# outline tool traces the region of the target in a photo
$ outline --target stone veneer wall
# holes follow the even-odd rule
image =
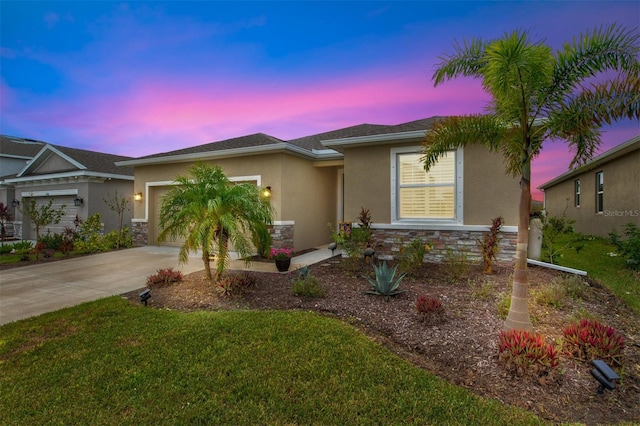
[[[433,245],[433,249],[425,255],[425,261],[439,262],[443,260],[449,250],[456,252],[466,252],[470,261],[481,261],[481,255],[477,240],[482,240],[484,231],[448,230],[418,230],[373,228],[374,248],[379,259],[390,260],[396,258],[400,251],[401,247],[409,245],[413,240],[418,239]],[[517,232],[501,232],[499,245],[500,249],[497,257],[499,263],[511,263],[515,256],[517,240]]]
[[[272,246],[278,248],[294,248],[294,225],[269,225],[269,230],[272,240]]]
[[[133,244],[137,247],[144,246],[148,245],[148,222],[144,221],[132,221]]]

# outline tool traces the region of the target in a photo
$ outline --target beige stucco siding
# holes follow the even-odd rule
[[[505,226],[517,226],[520,188],[518,179],[506,175],[502,154],[492,152],[479,145],[470,145],[464,148],[464,225],[488,225],[494,217],[501,216],[505,219]]]
[[[294,243],[294,249],[304,249],[328,243],[331,238],[327,224],[336,222],[337,188],[337,167],[314,167],[312,163],[305,159],[289,156],[283,159],[281,190],[281,216],[284,221],[295,220]]]
[[[545,190],[545,207],[549,215],[560,217],[564,212],[567,217],[576,221],[575,227],[578,232],[606,237],[611,230],[622,234],[624,224],[633,223],[640,225],[640,149],[596,167],[590,167],[583,172],[559,183]],[[596,173],[603,171],[604,185],[604,199],[603,206],[604,210],[601,214],[596,212]],[[581,182],[581,200],[579,208],[575,206],[575,193],[574,186],[577,179]]]
[[[356,222],[362,208],[369,209],[373,223],[390,223],[391,217],[390,196],[391,198],[390,175],[391,165],[389,145],[349,148],[344,150],[344,221]]]

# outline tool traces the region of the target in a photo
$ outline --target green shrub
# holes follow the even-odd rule
[[[521,376],[528,374],[538,377],[548,373],[559,364],[557,350],[552,346],[546,343],[544,336],[535,334],[522,330],[501,331],[498,344],[499,356],[499,362],[509,371],[517,374]]]
[[[13,244],[0,244],[0,255],[7,254],[11,253],[13,249]]]
[[[397,278],[395,277],[397,265],[389,269],[384,261],[381,266],[373,266],[375,274],[375,280],[366,275],[362,275],[370,284],[373,288],[365,293],[370,294],[386,296],[387,298],[404,292],[398,289],[400,283],[406,274],[404,273],[400,274]]]
[[[468,273],[470,265],[467,252],[463,250],[460,251],[447,248],[443,261],[444,266],[445,264],[445,270],[447,275],[452,282],[459,282]]]
[[[269,258],[270,250],[272,243],[272,238],[268,228],[265,226],[260,226],[253,235],[252,240],[255,247],[259,256],[266,259]]]
[[[472,297],[475,299],[483,300],[487,301],[491,300],[495,298],[496,290],[496,284],[491,281],[486,281],[481,283],[480,283],[473,289],[472,293]]]
[[[108,250],[104,243],[101,233],[103,228],[101,221],[101,217],[99,213],[95,213],[87,218],[85,221],[80,224],[78,233],[79,235],[79,240],[75,242],[75,250],[81,253],[87,254],[100,252]]]
[[[624,348],[624,337],[617,332],[614,327],[608,327],[599,322],[594,320],[582,319],[580,322],[569,325],[563,331],[563,350],[568,354],[587,361],[595,359],[602,359],[609,360],[618,365],[621,365],[621,359]]]
[[[564,304],[564,300],[566,296],[566,292],[564,287],[556,282],[553,282],[531,292],[534,299],[538,304],[549,306],[555,308],[561,308]]]
[[[102,237],[102,243],[104,247],[108,250],[116,249],[121,248],[128,248],[133,246],[133,236],[129,234],[129,227],[124,227],[121,231],[115,230],[108,233]]]
[[[321,286],[319,282],[315,277],[311,276],[307,276],[306,278],[302,279],[299,278],[293,281],[292,289],[291,291],[294,296],[297,296],[311,298],[315,298],[326,297],[327,293],[327,290]]]
[[[441,319],[445,311],[444,307],[438,299],[430,297],[426,295],[418,295],[416,301],[415,308],[421,321],[430,323]]]
[[[399,264],[399,269],[409,275],[415,274],[423,265],[425,254],[431,250],[431,246],[422,242],[420,239],[413,239],[409,245],[405,246],[400,249]]]
[[[41,236],[38,242],[43,244],[45,248],[53,250],[59,250],[63,243],[64,243],[64,239],[62,234],[52,233],[49,232],[45,235]]]
[[[567,296],[574,300],[582,298],[589,287],[587,283],[581,278],[577,275],[570,275],[570,276],[558,279],[560,285],[564,288]]]
[[[627,266],[636,270],[640,270],[640,229],[635,223],[629,223],[624,226],[624,233],[627,239],[621,240],[619,235],[614,232],[609,234],[611,241],[616,247],[617,251],[627,259]]]
[[[499,317],[503,319],[507,318],[510,307],[511,298],[511,294],[507,292],[500,292],[498,296],[496,303],[497,312]]]
[[[23,261],[26,261],[30,259],[27,255],[25,259],[25,257],[34,247],[32,242],[30,241],[26,241],[22,240],[24,241],[17,242],[13,244],[13,250],[14,248],[16,254],[24,256],[20,259]]]
[[[183,281],[183,276],[182,272],[174,270],[171,268],[157,270],[156,274],[147,277],[146,283],[147,287],[152,289],[167,286],[176,283]]]

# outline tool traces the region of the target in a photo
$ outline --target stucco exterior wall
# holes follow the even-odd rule
[[[470,145],[464,148],[464,225],[490,225],[493,218],[501,216],[505,219],[504,226],[517,226],[520,189],[519,180],[505,174],[504,160],[501,154],[491,152],[480,145]]]
[[[579,174],[544,190],[545,202],[545,209],[549,215],[560,217],[563,214],[576,221],[575,230],[581,233],[606,237],[612,231],[623,234],[623,224],[634,223],[640,227],[640,149],[596,167],[591,167]],[[604,187],[603,213],[596,212],[596,173],[603,171]],[[581,182],[581,200],[579,208],[575,206],[575,191],[574,186],[577,179]]]
[[[119,221],[117,212],[111,210],[104,201],[109,193],[113,199],[117,189],[118,198],[125,197],[129,202],[129,209],[124,211],[123,218],[123,227],[127,227],[131,228],[131,220],[133,216],[133,181],[109,180],[100,182],[94,181],[90,183],[87,189],[88,193],[79,195],[84,199],[83,207],[78,208],[80,212],[88,212],[89,214],[100,213],[104,227],[105,234],[119,228]]]

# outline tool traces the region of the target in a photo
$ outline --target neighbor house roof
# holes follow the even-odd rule
[[[640,149],[640,134],[594,158],[580,167],[576,168],[556,177],[551,180],[544,183],[537,188],[544,190],[557,184],[572,178],[578,175],[596,168],[606,163]]]
[[[2,135],[0,139],[0,155],[15,158],[23,158],[29,161],[22,170],[15,174],[3,177],[4,182],[12,183],[35,179],[76,176],[96,176],[129,179],[133,178],[134,170],[130,167],[117,167],[114,162],[132,159],[130,157],[55,145],[39,141]],[[53,155],[57,155],[69,163],[69,169],[59,171],[38,173],[36,169]]]
[[[391,135],[404,132],[421,132],[422,136],[440,117],[433,117],[395,125],[362,124],[285,141],[263,133],[259,133],[191,147],[173,151],[165,152],[123,161],[117,163],[118,165],[129,166],[199,160],[264,153],[285,152],[315,160],[322,159],[332,160],[342,158],[342,154],[333,149],[328,149],[325,141],[343,140],[353,138],[384,135]]]

